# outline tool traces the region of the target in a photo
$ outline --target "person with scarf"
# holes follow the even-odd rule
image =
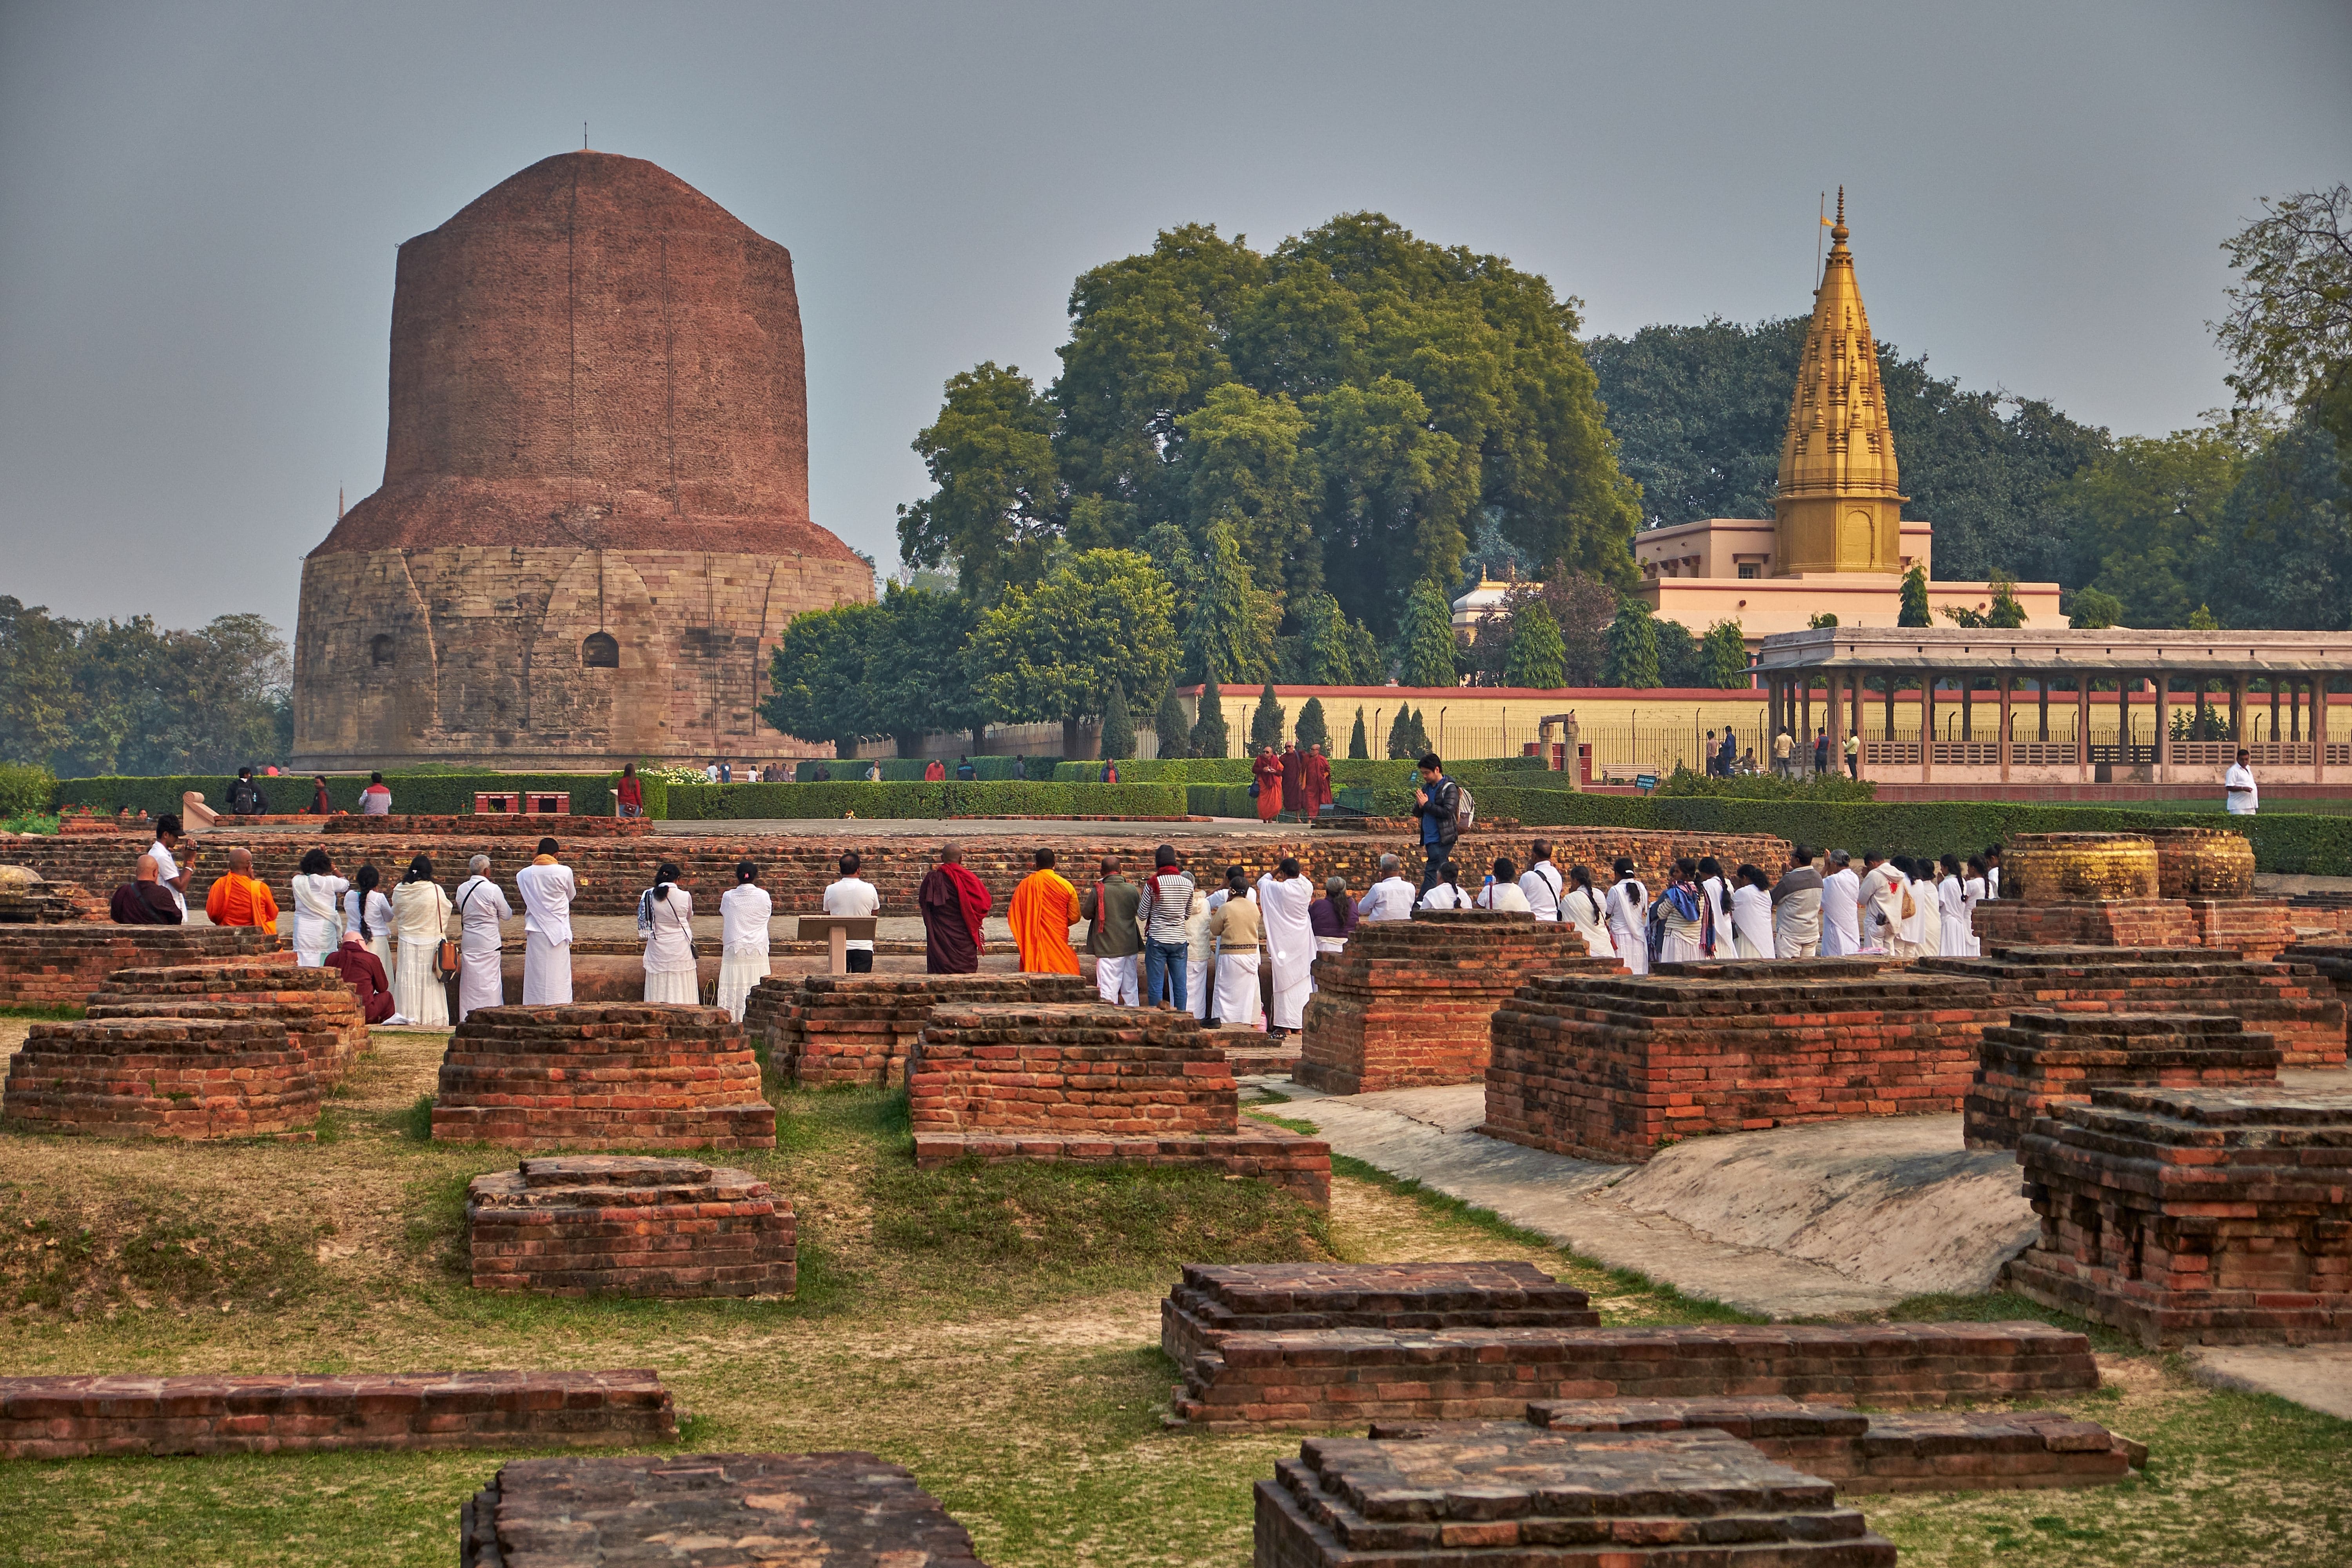
[[[1302,784],[1307,815],[1310,823],[1318,819],[1321,809],[1333,804],[1330,763],[1320,742],[1309,749],[1302,763]]]
[[[1318,955],[1334,955],[1342,952],[1357,923],[1357,914],[1353,901],[1349,899],[1346,878],[1336,874],[1326,879],[1323,897],[1313,901],[1308,911],[1310,927],[1316,939],[1316,949]]]
[[[255,927],[275,935],[279,910],[267,885],[253,878],[251,851],[239,846],[227,851],[227,872],[211,886],[205,902],[206,916],[213,925]]]
[[[1667,889],[1653,909],[1652,937],[1654,963],[1699,962],[1713,955],[1715,925],[1714,913],[1698,882],[1696,862],[1685,857],[1674,862]]]
[[[1314,899],[1314,885],[1302,874],[1297,858],[1285,857],[1273,871],[1263,876],[1255,885],[1271,973],[1270,1035],[1277,1039],[1303,1026],[1303,1007],[1311,989],[1311,969],[1316,952],[1315,935],[1307,914]]]
[[[118,924],[179,925],[184,923],[184,916],[172,894],[158,879],[157,867],[152,856],[142,855],[136,864],[133,880],[118,885],[112,893],[110,908],[111,921]]]
[[[572,869],[558,861],[559,847],[554,837],[541,838],[532,863],[515,873],[515,883],[524,906],[526,943],[522,1003],[527,1005],[569,1004],[572,994],[570,945],[572,940],[570,908],[583,885]]]
[[[1081,970],[1068,934],[1080,917],[1079,898],[1074,886],[1055,869],[1056,853],[1048,847],[1034,851],[1033,872],[1017,885],[1008,907],[1008,917],[1019,953],[1021,973],[1077,975]]]
[[[380,870],[371,862],[363,864],[352,877],[352,887],[343,896],[343,930],[347,933],[357,930],[362,942],[390,973],[394,964],[394,952],[391,941],[392,908],[388,896],[378,890],[382,879]]]
[[[1186,963],[1188,1011],[1205,1023],[1213,1017],[1213,995],[1212,972],[1215,955],[1215,942],[1211,931],[1212,912],[1209,906],[1209,896],[1196,887],[1190,897],[1185,917]]]
[[[1696,860],[1697,886],[1711,921],[1718,931],[1730,931],[1733,922],[1732,881],[1725,876],[1719,861],[1714,856],[1705,856]],[[1711,948],[1707,956],[1718,956]]]
[[[736,866],[736,885],[720,898],[722,960],[714,1003],[741,1022],[750,993],[771,973],[770,926],[773,905],[770,894],[758,884],[758,868],[747,858]]]
[[[1647,887],[1635,875],[1634,862],[1629,858],[1620,857],[1614,861],[1614,881],[1605,902],[1612,942],[1617,955],[1624,962],[1629,972],[1636,975],[1648,973],[1651,960],[1648,937],[1652,903]]]
[[[1895,954],[1902,925],[1902,888],[1906,884],[1898,868],[1879,851],[1872,850],[1864,853],[1865,869],[1860,883],[1861,943],[1856,952]]]
[[[351,888],[348,880],[334,874],[331,859],[322,847],[314,847],[305,853],[289,887],[294,898],[289,936],[299,966],[320,967],[327,954],[339,945],[341,931],[341,898]]]
[[[1082,915],[1090,922],[1086,949],[1095,961],[1095,975],[1098,994],[1105,1004],[1136,1006],[1139,996],[1139,965],[1144,945],[1137,916],[1140,904],[1140,891],[1119,875],[1119,861],[1108,856],[1100,861],[1098,883],[1086,894],[1081,905]]]
[[[452,897],[460,929],[460,965],[458,989],[458,1022],[475,1009],[503,1005],[501,922],[513,913],[503,892],[488,874],[492,862],[487,854],[476,854],[469,861],[469,876]]]
[[[1270,746],[1265,746],[1253,761],[1251,768],[1255,795],[1256,814],[1261,822],[1272,822],[1282,809],[1283,768]]]
[[[1258,976],[1261,926],[1259,909],[1239,867],[1229,872],[1228,897],[1215,909],[1209,927],[1216,944],[1215,1016],[1226,1026],[1264,1029]]]
[[[1621,956],[1612,937],[1606,902],[1594,888],[1591,868],[1579,864],[1570,867],[1567,890],[1559,896],[1560,918],[1574,926],[1591,957],[1616,957]]]
[[[1801,843],[1793,847],[1788,868],[1770,889],[1773,941],[1766,955],[1784,959],[1817,957],[1820,953],[1822,924],[1822,910],[1824,881],[1814,863],[1815,850]]]
[[[448,1022],[445,980],[438,968],[440,947],[445,939],[451,905],[447,893],[436,883],[431,859],[421,853],[415,858],[391,899],[393,930],[397,941],[392,983],[396,1011],[410,1024],[431,1027],[446,1027]]]
[[[644,960],[644,1001],[691,1006],[700,1003],[698,962],[693,944],[693,897],[680,880],[681,869],[675,862],[664,861],[657,866],[652,886],[642,893],[636,911],[636,932],[646,943]]]
[[[926,875],[919,888],[918,903],[926,931],[926,971],[932,973],[976,973],[984,943],[984,919],[992,907],[992,896],[979,878],[961,864],[961,847],[951,842],[942,846],[937,866]]]
[[[1186,926],[1195,883],[1183,869],[1173,844],[1161,844],[1156,848],[1154,872],[1141,886],[1138,919],[1144,943],[1143,1005],[1190,1011],[1188,939]]]
[[[1475,908],[1492,910],[1535,913],[1521,883],[1516,863],[1507,857],[1497,857],[1494,862],[1489,876],[1475,899]]]

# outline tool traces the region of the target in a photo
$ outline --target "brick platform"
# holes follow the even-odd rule
[[[2014,1148],[2034,1121],[2063,1103],[2088,1103],[2093,1089],[2116,1087],[2215,1088],[2276,1083],[2280,1054],[2271,1035],[2246,1032],[2239,1018],[2178,1012],[2165,1014],[2095,1013],[2044,1014],[2013,1013],[2008,1025],[1988,1027],[1979,1050],[1979,1066],[1964,1104],[1964,1139],[1967,1148]]]
[[[30,867],[0,864],[0,925],[47,925],[110,921],[110,905],[74,882],[47,880]]]
[[[1522,987],[1495,1016],[1483,1133],[1580,1158],[1642,1162],[1677,1138],[1843,1118],[1956,1111],[1969,1089],[1983,1029],[2006,1016],[1983,981],[1906,973],[1874,958],[1672,965],[1646,977],[1538,979]]]
[[[971,974],[967,975],[835,974],[830,973],[767,978],[755,987],[746,1003],[744,1027],[754,1045],[766,1045],[771,1069],[797,1088],[834,1084],[904,1085],[908,1057],[937,1005],[945,1003],[1083,1003],[1097,996],[1093,984],[1080,976],[1037,974]]]
[[[2028,1195],[2042,1224],[2036,1245],[2008,1265],[2009,1286],[2030,1299],[2132,1333],[2151,1347],[2200,1343],[2305,1343],[2352,1341],[2352,1090],[2255,1089],[2095,1089],[2088,1105],[2063,1104],[2029,1131],[2019,1147]]]
[[[720,1009],[639,1004],[500,1007],[475,1011],[454,1032],[440,1069],[431,1126],[436,1141],[488,1142],[515,1148],[595,1150],[774,1147],[774,1111],[761,1097],[759,1066],[739,1026]]]
[[[85,1015],[91,1018],[163,1017],[276,1020],[285,1026],[290,1037],[313,1052],[329,1081],[341,1077],[369,1046],[368,1028],[355,993],[334,969],[298,966],[290,952],[187,965],[116,971],[90,998]]]
[[[1831,1481],[1841,1490],[1865,1493],[2054,1489],[2105,1484],[2122,1479],[2146,1461],[2147,1448],[2093,1422],[2046,1410],[2003,1412],[1872,1412],[1774,1397],[1737,1397],[1721,1399],[1541,1402],[1528,1407],[1528,1424],[1557,1432],[1632,1432],[1711,1429],[1737,1437],[1770,1458]]]
[[[0,1112],[11,1121],[54,1131],[121,1137],[159,1137],[198,1140],[283,1133],[316,1121],[329,1065],[275,1020],[156,1017],[37,1023],[9,1065]]]
[[[1978,904],[1972,928],[1983,949],[2035,946],[2129,948],[2173,948],[2200,946],[2198,927],[2184,900],[2148,899],[2037,903],[2001,899]]]
[[[1988,947],[1984,958],[1924,958],[1912,966],[1918,973],[1989,981],[2000,1002],[2017,1011],[2221,1014],[2239,1018],[2248,1029],[2273,1034],[2286,1066],[2341,1066],[2345,1059],[2345,1006],[2330,994],[2320,974],[2301,962],[2255,963],[2229,952],[2189,947],[2130,951],[2104,947]]]
[[[1237,1087],[1223,1054],[1189,1014],[1087,1004],[940,1004],[908,1058],[908,1079],[918,1167],[931,1170],[963,1159],[1145,1163],[1214,1169],[1266,1179],[1320,1207],[1329,1201],[1329,1147],[1270,1125],[1240,1121]]]
[[[386,1375],[52,1376],[0,1378],[0,1458],[53,1459],[101,1456],[629,1446],[674,1440],[677,1431],[671,1397],[653,1371],[467,1372]]]
[[[2095,1388],[2099,1377],[2086,1338],[2035,1322],[1856,1325],[1695,1325],[1656,1328],[1382,1330],[1360,1329],[1235,1333],[1186,1363],[1173,1405],[1177,1420],[1210,1430],[1236,1431],[1271,1426],[1325,1427],[1370,1419],[1446,1420],[1512,1418],[1542,1399],[1680,1398],[1767,1394],[1853,1404],[1931,1405]]]
[[[2352,892],[2306,892],[2290,896],[2288,901],[2290,921],[2299,931],[2340,938],[2352,934]]]
[[[1600,1324],[1585,1291],[1559,1283],[1528,1262],[1471,1261],[1437,1263],[1190,1265],[1162,1304],[1162,1350],[1181,1366],[1202,1351],[1214,1350],[1233,1332],[1363,1328],[1402,1331],[1506,1327],[1583,1328]]]
[[[315,820],[319,832],[336,837],[383,837],[391,835],[490,837],[528,839],[534,845],[540,837],[577,838],[638,838],[653,834],[656,823],[649,819],[585,814],[486,813],[445,815],[408,814],[381,816],[339,815]]]
[[[576,1297],[596,1292],[661,1298],[788,1296],[795,1287],[796,1232],[793,1207],[748,1173],[682,1160],[590,1155],[525,1160],[516,1171],[486,1173],[469,1184],[467,1210],[474,1288]]]
[[[736,1454],[511,1460],[460,1510],[460,1568],[983,1568],[968,1533],[900,1467],[863,1452]]]
[[[275,950],[278,940],[256,928],[142,926],[79,923],[0,925],[0,1006],[83,1006],[117,969],[171,965],[264,953]]]
[[[1893,1568],[1897,1549],[1868,1530],[1862,1513],[1835,1506],[1832,1484],[1768,1458],[1751,1445],[1711,1429],[1645,1433],[1556,1433],[1520,1424],[1495,1423],[1406,1437],[1318,1438],[1302,1444],[1300,1459],[1278,1462],[1276,1479],[1256,1483],[1254,1568]]]
[[[1341,952],[1314,960],[1315,992],[1306,1003],[1297,1080],[1328,1093],[1347,1094],[1406,1087],[1476,1081],[1486,1070],[1489,1053],[1489,1026],[1496,1010],[1521,983],[1538,974],[1622,973],[1617,960],[1591,958],[1572,925],[1537,921],[1528,914],[1480,910],[1415,910],[1412,920],[1360,924]]]
[[[2352,1005],[2352,945],[2340,942],[2302,942],[2284,951],[2279,957],[2282,963],[2308,967],[2319,983],[2314,989],[2321,994],[2333,997],[2341,1005]]]

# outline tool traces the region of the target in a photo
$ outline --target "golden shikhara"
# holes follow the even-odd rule
[[[1775,574],[1813,572],[1897,572],[1902,570],[1898,469],[1873,338],[1855,276],[1841,186],[1832,245],[1816,296],[1781,453],[1776,503]]]

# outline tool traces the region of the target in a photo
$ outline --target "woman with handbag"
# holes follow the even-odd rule
[[[395,1009],[409,1024],[445,1028],[449,1022],[445,987],[444,950],[455,947],[445,940],[451,905],[447,893],[436,883],[430,858],[417,854],[392,897],[393,929],[397,943],[393,985]],[[454,970],[453,950],[446,954]]]
[[[641,895],[637,914],[637,931],[646,942],[644,1001],[696,1006],[699,1002],[699,988],[692,927],[693,900],[680,879],[680,867],[667,860],[658,866],[653,886]]]

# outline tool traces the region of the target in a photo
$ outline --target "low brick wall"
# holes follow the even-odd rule
[[[1572,925],[1537,921],[1528,914],[1478,910],[1415,910],[1412,920],[1360,924],[1341,952],[1314,960],[1315,992],[1306,1003],[1297,1080],[1328,1093],[1350,1094],[1388,1089],[1478,1081],[1488,1065],[1490,1024],[1496,1008],[1522,982],[1538,974],[1622,973],[1617,960],[1591,958]]]
[[[2006,1016],[1984,981],[1905,973],[1878,959],[1663,965],[1650,976],[1542,978],[1523,986],[1495,1015],[1484,1133],[1578,1158],[1641,1162],[1678,1138],[1843,1118],[1956,1112],[1969,1089],[1983,1029]]]
[[[1771,1394],[1883,1405],[1935,1405],[2096,1388],[2099,1375],[2086,1338],[2035,1322],[1997,1323],[1703,1325],[1568,1330],[1473,1329],[1414,1331],[1360,1329],[1235,1333],[1184,1365],[1173,1413],[1184,1423],[1211,1430],[1328,1426],[1370,1420],[1512,1419],[1538,1400]]]
[[[322,833],[334,837],[436,836],[471,836],[528,840],[533,846],[542,837],[570,839],[646,837],[655,831],[655,823],[648,818],[564,814],[490,813],[448,815],[404,814],[380,816],[340,815],[316,819]]]
[[[83,1006],[116,970],[171,965],[264,953],[276,949],[276,939],[255,928],[142,926],[80,923],[67,925],[0,925],[0,1006]]]
[[[2192,897],[2184,901],[2199,943],[2207,949],[2234,952],[2250,960],[2270,962],[2298,940],[2294,915],[2285,899],[2235,898],[2219,899]]]
[[[2021,947],[1990,950],[1983,958],[1927,958],[1913,964],[1916,973],[1984,980],[1993,986],[1998,999],[2014,1011],[2180,1013],[2237,1016],[2249,1029],[2273,1034],[2286,1066],[2342,1066],[2346,1058],[2346,1009],[2315,969],[2298,962],[2258,963],[2196,947],[2127,951],[2104,947]]]
[[[37,1376],[0,1378],[0,1458],[29,1459],[242,1453],[630,1446],[675,1440],[677,1426],[670,1395],[651,1370],[594,1372],[469,1372],[377,1375]]]
[[[329,1083],[340,1078],[369,1046],[369,1034],[356,994],[336,970],[298,966],[290,952],[194,964],[116,971],[90,998],[85,1013],[89,1018],[173,1017],[278,1021],[297,1043],[312,1052]]]
[[[282,1133],[311,1124],[317,1117],[330,1066],[275,1020],[155,1017],[37,1023],[9,1064],[0,1110],[10,1121],[54,1131],[121,1137],[159,1137],[198,1140]]]
[[[2027,1194],[2042,1224],[2036,1244],[2009,1264],[2008,1284],[2030,1299],[2133,1334],[2147,1346],[2352,1342],[2352,1090],[2240,1089],[2095,1089],[2088,1104],[2060,1104],[2027,1133],[2018,1148]]]
[[[796,1228],[792,1205],[746,1172],[681,1160],[590,1155],[525,1160],[515,1171],[485,1173],[468,1184],[467,1214],[474,1288],[576,1297],[597,1293],[671,1299],[791,1295],[795,1287]]]
[[[597,1150],[774,1147],[774,1111],[761,1096],[758,1060],[729,1015],[714,1008],[617,1004],[479,1008],[455,1029],[440,1068],[431,1126],[436,1141],[488,1142],[515,1148]]]
[[[576,1568],[677,1563],[719,1568],[826,1564],[834,1568],[983,1568],[968,1533],[904,1468],[861,1451],[810,1454],[715,1454],[511,1460],[461,1508],[460,1568]]]
[[[2280,1054],[2273,1036],[2246,1030],[2239,1018],[2178,1012],[2163,1014],[2095,1013],[2047,1014],[2021,1012],[1985,1031],[1978,1069],[1964,1105],[1964,1140],[1967,1147],[2015,1149],[2029,1128],[2060,1103],[2088,1103],[2094,1089],[2123,1087],[2211,1088],[2276,1083]]]
[[[2096,901],[2031,903],[2005,898],[1978,904],[1971,927],[1984,950],[2024,945],[2142,948],[2193,947],[2200,945],[2197,926],[2185,901],[2150,898]]]
[[[1037,974],[835,974],[827,973],[771,977],[755,987],[746,1003],[744,1027],[753,1043],[766,1045],[771,1069],[796,1087],[810,1088],[839,1083],[876,1086],[905,1084],[907,1058],[938,1005],[947,1003],[1082,1003],[1097,995],[1093,985],[1082,976]]]
[[[1391,1330],[1515,1327],[1574,1328],[1599,1326],[1586,1292],[1557,1281],[1530,1264],[1513,1260],[1373,1264],[1321,1263],[1184,1266],[1182,1278],[1162,1304],[1162,1350],[1181,1366],[1203,1351],[1215,1349],[1233,1332],[1362,1328]]]
[[[2315,992],[2335,998],[2338,1005],[2352,1008],[2352,944],[2341,942],[2314,942],[2305,941],[2285,950],[2280,956],[2281,964],[2296,966],[2298,972],[2307,971],[2315,979]]]

